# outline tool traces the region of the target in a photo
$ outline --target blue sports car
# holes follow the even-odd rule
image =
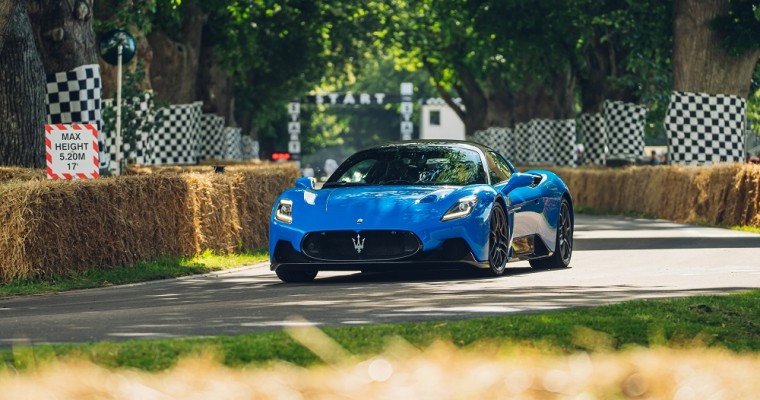
[[[319,190],[311,178],[300,178],[276,200],[270,219],[270,254],[271,268],[283,282],[309,282],[315,278],[319,270],[374,270],[421,267],[443,268],[448,265],[475,266],[492,275],[502,275],[508,261],[528,260],[533,268],[564,268],[570,264],[573,246],[574,213],[571,196],[565,183],[551,171],[533,170],[521,173],[502,156],[490,148],[474,143],[458,141],[406,141],[377,146],[356,153],[339,166]]]

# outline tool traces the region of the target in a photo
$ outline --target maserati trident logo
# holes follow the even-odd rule
[[[357,234],[356,240],[352,238],[352,240],[354,247],[359,255],[362,251],[364,247],[365,238],[361,238],[360,234]]]

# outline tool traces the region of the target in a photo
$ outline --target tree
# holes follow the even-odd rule
[[[82,65],[97,64],[97,53],[94,33],[92,27],[93,18],[92,5],[92,0],[29,0],[29,15],[31,19],[35,38],[40,56],[44,66],[46,74],[69,71]]]
[[[0,3],[0,121],[0,165],[15,165],[27,167],[43,167],[45,163],[44,133],[45,115],[45,79],[42,65],[34,43],[30,21],[27,14],[27,0],[11,0]]]
[[[672,51],[672,5],[660,0],[574,0],[568,3],[567,12],[568,19],[576,31],[579,51],[573,61],[579,77],[581,107],[584,113],[599,113],[605,100],[649,103],[667,101],[670,87],[670,58]]]
[[[747,0],[674,0],[673,89],[677,91],[732,95],[747,99],[754,70],[760,56],[760,42],[756,41],[760,34],[760,22],[756,17],[756,2]]]

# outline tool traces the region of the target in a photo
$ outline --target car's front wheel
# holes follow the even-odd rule
[[[499,203],[495,203],[491,212],[489,236],[489,256],[488,260],[491,274],[495,276],[503,275],[508,260],[509,248],[509,228],[506,214],[503,207]]]
[[[305,283],[310,282],[314,280],[318,272],[316,269],[293,269],[281,267],[275,271],[278,278],[282,281],[286,283]]]
[[[532,268],[537,269],[545,269],[564,268],[568,266],[572,257],[573,245],[573,225],[569,202],[563,198],[561,203],[556,235],[556,242],[554,251],[551,257],[539,259],[529,261]]]

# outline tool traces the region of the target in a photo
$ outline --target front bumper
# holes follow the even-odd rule
[[[306,256],[294,249],[290,241],[282,240],[277,242],[271,255],[270,270],[275,271],[281,267],[286,266],[290,269],[314,269],[326,271],[382,270],[401,269],[439,269],[447,267],[465,266],[481,268],[489,268],[488,263],[479,261],[475,257],[472,250],[464,239],[448,239],[438,248],[428,251],[421,251],[411,256],[393,260],[369,260],[335,261],[318,260]]]

